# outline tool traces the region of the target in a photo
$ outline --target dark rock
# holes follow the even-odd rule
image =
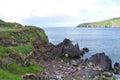
[[[71,44],[72,40],[71,42],[70,40],[66,38],[63,40],[63,44],[66,45]]]
[[[63,51],[59,51],[62,53],[59,53],[63,56],[67,54],[69,58],[80,58],[81,56],[79,46],[78,44],[73,45],[72,43],[73,42],[68,39],[64,39],[63,42],[59,43],[61,44],[56,45],[56,49],[57,48],[59,49]],[[58,54],[57,52],[56,54]]]
[[[92,63],[94,66],[98,66],[102,68],[103,71],[110,71],[112,68],[112,63],[111,59],[107,56],[106,57],[105,53],[98,53],[94,55],[93,55],[89,58],[88,62],[92,62]]]
[[[82,57],[85,53],[85,51],[84,50],[80,50],[80,54]]]
[[[38,40],[36,39],[33,43],[34,49],[33,54],[36,59],[50,60],[55,59],[57,57],[65,57],[78,59],[85,54],[85,51],[84,50],[80,50],[79,45],[77,44],[73,45],[72,43],[73,42],[68,39],[64,39],[63,42],[59,43],[58,45],[54,45],[50,43],[43,41]],[[41,48],[45,50],[44,51],[42,50],[41,49]],[[38,61],[40,60],[36,60]]]
[[[83,48],[83,51],[88,52],[89,52],[89,49],[87,48]]]
[[[120,74],[120,65],[117,61],[114,65],[114,73],[116,74]]]

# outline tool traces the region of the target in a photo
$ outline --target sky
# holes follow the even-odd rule
[[[120,0],[0,0],[0,19],[1,19],[8,22],[16,22],[20,23],[24,25],[35,25],[41,27],[74,27],[81,23],[90,22],[98,21],[102,20],[109,19],[116,17],[120,17]]]

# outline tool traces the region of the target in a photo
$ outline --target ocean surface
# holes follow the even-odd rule
[[[81,50],[84,46],[85,47],[89,48],[90,52],[85,55],[85,57],[89,57],[94,54],[97,53],[103,52],[107,55],[112,59],[113,63],[118,62],[120,62],[120,28],[80,28],[64,27],[55,27],[51,28],[44,28],[45,31],[48,36],[49,40],[49,42],[52,42],[54,44],[58,44],[64,40],[64,38],[67,38],[71,40],[74,44],[77,43],[78,43],[80,48]]]

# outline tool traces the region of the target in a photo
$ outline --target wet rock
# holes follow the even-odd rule
[[[94,66],[98,66],[102,68],[103,71],[110,71],[112,68],[112,63],[111,59],[107,56],[106,57],[105,53],[98,53],[94,55],[93,55],[89,58],[88,62],[92,62],[92,63]]]
[[[114,65],[114,73],[116,74],[120,74],[120,65],[117,61]]]

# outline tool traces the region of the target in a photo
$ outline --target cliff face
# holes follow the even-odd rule
[[[93,27],[104,28],[109,28],[116,27],[120,27],[120,17],[116,18],[114,18],[102,21],[94,22],[86,23],[82,23],[77,26],[78,27],[86,27],[93,28],[91,27],[95,28]]]
[[[0,20],[0,79],[5,80],[22,80],[21,76],[26,73],[36,73],[41,70],[42,70],[40,66],[36,64],[34,59],[30,58],[29,57],[30,53],[32,52],[34,48],[33,49],[33,45],[32,45],[34,40],[37,39],[40,41],[44,41],[48,42],[48,39],[43,29],[33,26],[24,26],[18,23],[14,23],[6,22],[2,20]]]

